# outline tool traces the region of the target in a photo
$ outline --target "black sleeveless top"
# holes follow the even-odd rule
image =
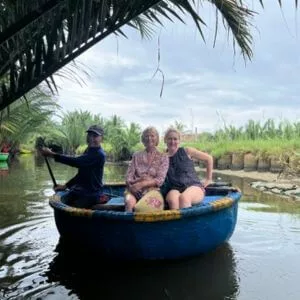
[[[202,185],[198,176],[196,173],[193,160],[189,158],[184,148],[180,147],[177,151],[173,156],[169,157],[169,168],[167,174],[166,181],[169,189],[176,189],[183,190],[190,186],[202,186]]]

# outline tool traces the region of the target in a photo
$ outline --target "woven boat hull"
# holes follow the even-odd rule
[[[237,219],[238,201],[242,195],[237,191],[220,196],[216,195],[207,197],[202,205],[198,205],[191,208],[174,211],[165,211],[157,213],[129,213],[114,211],[95,211],[68,207],[60,201],[51,200],[50,204],[54,209],[55,222],[61,236],[75,244],[113,259],[131,260],[174,259],[198,255],[214,249],[229,239],[234,231]],[[113,187],[108,187],[116,194],[121,194],[120,186],[115,192]]]
[[[8,159],[9,153],[6,153],[0,152],[0,161],[6,161]]]

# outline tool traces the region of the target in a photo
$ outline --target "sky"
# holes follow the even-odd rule
[[[177,121],[185,124],[185,129],[193,132],[214,131],[229,125],[237,127],[244,126],[250,119],[264,122],[269,118],[276,120],[300,121],[300,87],[299,83],[300,61],[300,41],[298,31],[298,12],[296,12],[293,0],[285,0],[281,10],[276,0],[265,0],[265,9],[252,3],[257,1],[251,1],[250,7],[259,12],[252,21],[253,47],[253,59],[245,62],[237,47],[234,55],[232,41],[224,30],[219,30],[215,47],[213,47],[215,20],[215,11],[210,6],[200,7],[201,15],[207,24],[205,31],[205,44],[191,21],[184,25],[177,20],[173,23],[164,20],[164,28],[158,30],[150,40],[142,39],[138,33],[127,27],[124,32],[128,35],[128,39],[111,35],[91,48],[76,59],[76,64],[89,73],[88,77],[82,72],[75,72],[85,83],[81,85],[75,81],[65,80],[60,82],[58,102],[63,111],[86,110],[107,118],[115,114],[119,116],[127,123],[136,122],[143,128],[152,125],[162,132]],[[163,93],[161,97],[162,77],[159,72],[155,74],[158,64],[164,75]],[[158,46],[161,59],[158,62]]]

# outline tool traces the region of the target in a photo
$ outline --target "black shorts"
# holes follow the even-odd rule
[[[194,186],[200,187],[203,191],[205,194],[205,189],[201,183],[197,183],[187,186],[172,186],[168,184],[163,185],[161,189],[161,192],[165,198],[169,192],[169,191],[174,190],[176,190],[182,193],[189,187]]]

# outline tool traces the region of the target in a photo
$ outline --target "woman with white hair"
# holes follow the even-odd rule
[[[133,154],[132,160],[127,172],[126,178],[127,190],[125,194],[125,208],[127,212],[132,212],[134,209],[137,202],[149,192],[153,190],[159,190],[165,179],[168,170],[169,162],[168,156],[158,151],[157,146],[159,143],[159,135],[157,130],[153,127],[147,127],[142,134],[141,139],[146,149],[137,152]],[[153,204],[155,207],[155,200]],[[162,203],[161,202],[163,208],[163,201]]]

